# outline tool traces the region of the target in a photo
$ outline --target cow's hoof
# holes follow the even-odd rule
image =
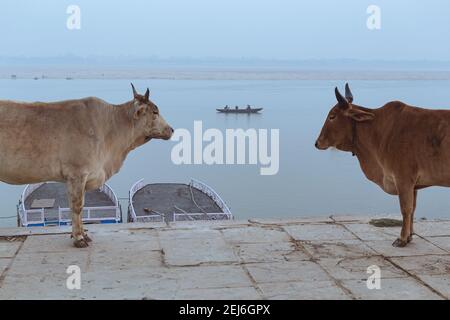
[[[74,246],[77,248],[85,248],[89,246],[87,241],[85,239],[81,239],[79,240],[75,240],[74,242]]]
[[[403,240],[399,238],[397,239],[393,242],[392,246],[397,247],[405,247],[407,245],[408,241]]]
[[[92,240],[88,235],[86,232],[83,236],[84,240],[87,242],[92,242]]]
[[[407,238],[407,242],[410,243],[413,239],[413,235],[411,235]]]

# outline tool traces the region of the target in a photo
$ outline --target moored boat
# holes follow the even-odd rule
[[[59,225],[70,225],[72,221],[66,186],[64,183],[50,182],[43,183],[27,185],[22,194],[18,206],[18,225],[24,227]],[[82,218],[84,224],[95,223],[118,223],[122,222],[122,217],[120,204],[118,199],[113,190],[106,184],[99,189],[86,192]]]
[[[129,192],[128,222],[165,222],[186,221],[209,220],[232,220],[233,216],[229,208],[220,196],[209,186],[197,180],[193,179],[187,184],[181,183],[156,183],[148,184],[142,179],[134,184],[131,188]]]

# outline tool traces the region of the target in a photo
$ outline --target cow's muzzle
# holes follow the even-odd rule
[[[165,140],[169,140],[172,136],[174,132],[174,129],[171,127],[167,127],[164,132],[164,134],[162,138]]]
[[[318,139],[315,143],[315,147],[320,150],[324,150],[328,149],[328,146],[324,146]]]

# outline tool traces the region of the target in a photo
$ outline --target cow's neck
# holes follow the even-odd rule
[[[380,134],[379,125],[381,122],[379,111],[378,109],[374,110],[370,110],[370,112],[375,114],[374,120],[366,122],[357,122],[355,121],[353,129],[352,153],[355,154],[359,161],[362,170],[368,179],[378,184],[382,182],[383,170],[378,160],[378,156],[377,156],[380,144]]]
[[[106,134],[105,139],[109,150],[107,152],[108,156],[105,161],[104,168],[107,179],[117,172],[118,172],[127,156],[129,152],[133,150],[136,146],[135,142],[137,138],[133,123],[132,116],[133,100],[120,105],[113,105],[113,115],[110,126],[108,125],[109,130]]]

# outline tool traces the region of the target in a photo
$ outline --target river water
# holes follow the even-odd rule
[[[329,108],[335,103],[334,86],[343,87],[345,81],[331,80],[150,80],[137,79],[133,82],[140,92],[150,86],[152,100],[159,106],[161,113],[174,128],[184,128],[193,131],[195,121],[202,121],[203,130],[214,127],[224,133],[226,129],[279,129],[279,172],[275,175],[261,176],[259,165],[175,165],[171,159],[171,150],[178,142],[153,140],[148,144],[130,153],[121,171],[110,179],[109,183],[119,197],[126,198],[131,184],[144,177],[149,182],[188,182],[190,178],[196,178],[213,187],[229,205],[236,218],[265,217],[288,217],[345,214],[369,215],[400,212],[396,198],[387,194],[365,178],[356,159],[351,154],[335,151],[318,151],[313,147]],[[121,103],[131,99],[130,80],[62,79],[19,80],[1,79],[0,84],[0,99],[32,101],[50,101],[95,96],[112,103]],[[380,81],[360,80],[351,82],[356,104],[371,107],[377,107],[391,100],[400,100],[413,105],[450,109],[450,80],[386,80]],[[431,188],[419,192],[417,217],[450,217],[450,190],[442,188]],[[12,186],[0,182],[0,217],[14,216],[19,198],[24,186]],[[230,115],[218,114],[214,109],[226,104],[242,106],[248,104],[264,107],[263,113],[254,115]],[[2,218],[0,226],[16,226],[16,218]],[[128,200],[123,198],[124,210]]]

